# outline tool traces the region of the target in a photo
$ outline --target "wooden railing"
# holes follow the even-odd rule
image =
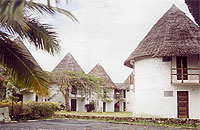
[[[181,83],[184,83],[184,80],[190,80],[189,77],[192,76],[198,76],[197,81],[198,79],[198,83],[200,83],[200,68],[182,68],[184,67],[180,68],[172,68],[171,66],[171,83],[173,83],[173,76],[178,76],[176,77],[181,76],[181,79],[177,79],[177,80],[181,80]],[[190,70],[194,70],[196,72],[191,73]],[[184,79],[184,76],[188,77],[186,78],[188,79]],[[174,72],[175,70],[175,74]]]
[[[124,98],[124,94],[115,94],[114,97],[116,99],[123,99]]]

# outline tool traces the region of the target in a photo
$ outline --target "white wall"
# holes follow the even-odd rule
[[[137,116],[155,116],[160,117],[177,118],[177,91],[189,91],[189,118],[200,118],[200,103],[199,101],[200,97],[200,93],[199,86],[185,85],[186,86],[180,85],[176,86],[170,83],[170,62],[162,62],[162,58],[152,58],[146,57],[135,62],[135,109],[134,114]],[[173,91],[173,97],[164,97],[164,91]],[[190,58],[189,61],[191,61]]]
[[[126,104],[127,112],[134,112],[134,108],[135,104],[134,105],[135,101],[135,92],[133,90],[129,90],[129,92],[127,92],[126,99]]]
[[[65,105],[65,99],[63,95],[59,90],[59,88],[56,84],[52,84],[51,86],[50,95],[49,97],[52,97],[53,96],[53,98],[51,98],[49,102],[57,102],[61,104]]]
[[[65,105],[65,99],[63,95],[59,90],[59,88],[56,84],[52,84],[51,86],[50,97],[53,95],[56,95],[48,102],[57,102],[61,104]],[[70,92],[69,97],[69,104],[71,109],[71,99],[76,99],[77,101],[76,107],[76,111],[84,112],[86,111],[85,106],[85,104],[89,103],[85,100],[83,101],[82,102],[81,97],[79,94],[78,96],[79,92],[78,93],[76,96]]]
[[[36,93],[32,92],[27,93],[23,94],[23,102],[26,103],[31,101],[35,101],[36,99]]]
[[[61,92],[58,91],[59,89],[57,85],[56,84],[52,84],[51,87],[52,88],[50,93],[50,97],[55,94],[57,95],[53,97],[50,101],[51,102],[56,102],[61,103],[65,105],[65,100]],[[85,99],[84,101],[81,101],[81,95],[77,94],[75,97],[73,94],[68,95],[70,96],[69,101],[69,105],[71,105],[71,99],[77,99],[77,111],[85,112],[86,111],[85,107],[85,103],[86,104],[90,102]],[[114,89],[107,89],[107,94],[109,98],[112,101],[108,103],[106,103],[106,112],[114,112]],[[99,100],[98,105],[96,109],[97,112],[102,112],[103,108],[103,102],[99,99],[98,98],[96,95],[94,95],[88,100]]]

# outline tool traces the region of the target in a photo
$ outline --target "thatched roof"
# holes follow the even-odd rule
[[[193,16],[198,25],[200,26],[200,0],[185,0],[185,4],[186,3],[188,7],[190,12]]]
[[[200,30],[198,26],[179,9],[174,5],[162,16],[162,17],[153,27],[143,40],[140,43],[134,51],[125,62],[124,64],[129,67],[133,67],[130,63],[131,60],[135,60],[142,57],[149,56],[155,57],[172,56],[184,56],[200,54]]]
[[[121,88],[124,89],[129,89],[130,85],[134,84],[134,74],[132,72],[127,78],[121,85]]]
[[[16,37],[18,38],[14,39],[14,42],[19,43],[17,45],[21,47],[19,48],[22,48],[25,53],[30,59],[28,60],[30,60],[41,69],[41,68],[38,64],[36,60],[34,58],[30,52],[24,44],[22,40],[21,41],[20,37]]]
[[[53,72],[58,71],[68,71],[81,72],[82,71],[83,72],[82,68],[80,66],[74,58],[69,52],[61,61],[54,69]]]
[[[104,69],[100,64],[97,64],[88,74],[92,76],[94,76],[103,80],[105,80],[103,81],[107,84],[103,87],[108,88],[116,88],[115,84],[113,82]]]
[[[116,89],[123,89],[121,87],[122,83],[114,83],[116,87]]]

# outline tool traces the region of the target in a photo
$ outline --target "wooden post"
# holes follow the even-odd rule
[[[171,80],[170,78],[172,84],[172,58],[171,56],[171,59],[170,70],[171,68],[170,73],[171,75],[170,76]]]
[[[183,84],[184,73],[183,68],[183,60],[181,58],[181,78]]]

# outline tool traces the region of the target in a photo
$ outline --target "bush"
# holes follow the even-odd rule
[[[85,105],[85,107],[88,113],[89,112],[94,111],[95,107],[95,104],[93,102],[89,102],[91,103]]]
[[[13,103],[13,110],[12,108],[12,104],[11,102],[7,103],[4,103],[0,102],[0,107],[10,106],[9,107],[9,113],[12,120],[18,120],[16,121],[22,120],[26,120],[41,119],[51,117],[54,115],[54,112],[60,109],[60,104],[56,103],[43,102],[39,103],[37,102],[21,103],[22,102]]]
[[[3,107],[9,107],[9,103],[0,102],[0,108]]]

